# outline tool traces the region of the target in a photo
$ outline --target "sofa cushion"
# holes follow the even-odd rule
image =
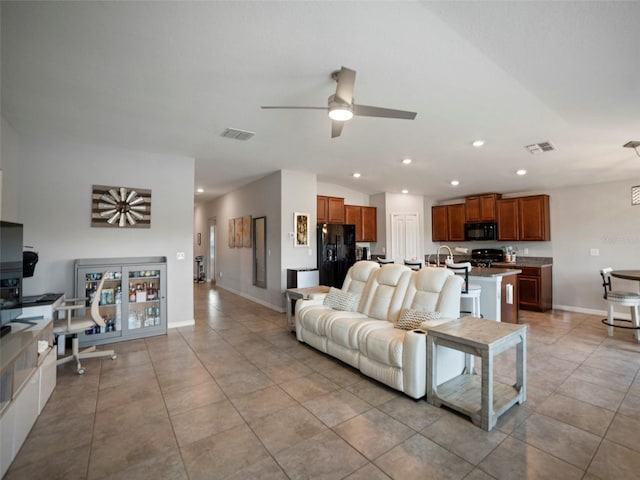
[[[358,305],[359,297],[358,295],[332,287],[331,287],[323,302],[324,305],[336,310],[349,311],[354,311]]]
[[[409,309],[403,309],[399,320],[394,326],[397,328],[405,330],[411,330],[420,328],[422,323],[440,319],[440,312]]]
[[[396,322],[399,316],[403,300],[409,283],[411,279],[412,270],[403,265],[390,264],[382,266],[379,270],[374,271],[362,295],[367,298],[360,302],[360,311],[373,319]]]
[[[406,331],[394,328],[385,328],[367,331],[365,335],[359,335],[360,349],[361,354],[366,356],[370,359],[382,364],[395,367],[403,367],[403,347]]]

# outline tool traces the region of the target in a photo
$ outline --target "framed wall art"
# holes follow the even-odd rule
[[[131,228],[150,228],[151,220],[151,190],[141,188],[92,185],[91,227]]]
[[[294,247],[309,247],[309,214],[305,213],[294,213]]]
[[[235,246],[238,248],[242,248],[243,244],[243,231],[242,227],[243,223],[243,219],[242,217],[238,217],[236,218],[235,219]]]
[[[228,224],[228,245],[231,249],[235,247],[235,220],[233,219],[229,219]]]
[[[252,244],[251,226],[252,222],[252,216],[248,215],[243,217],[242,229],[243,247],[251,248]]]

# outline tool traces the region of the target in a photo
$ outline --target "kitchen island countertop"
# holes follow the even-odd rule
[[[518,274],[522,272],[522,270],[515,268],[479,268],[475,267],[470,270],[469,275],[471,277],[498,277],[511,275]]]

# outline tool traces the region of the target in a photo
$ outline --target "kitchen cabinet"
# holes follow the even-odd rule
[[[344,198],[325,196],[317,196],[317,223],[325,223],[344,224],[345,222]]]
[[[345,205],[344,209],[345,211],[345,223],[355,225],[356,229],[356,242],[377,242],[376,207],[363,206]]]
[[[450,205],[432,206],[432,241],[464,241],[465,204],[454,204]]]
[[[106,271],[107,275],[101,295],[99,310],[106,323],[105,327],[94,327],[78,334],[81,347],[147,337],[167,333],[166,302],[166,257],[144,257],[137,258],[78,259],[75,263],[75,297],[88,297],[86,305],[88,309],[98,283]]]
[[[502,198],[500,194],[491,193],[491,194],[476,195],[465,198],[465,216],[466,222],[492,222],[496,221],[496,203],[497,199]]]
[[[536,196],[519,197],[497,200],[496,204],[497,208],[498,238],[499,241],[550,241],[550,233],[549,195],[534,195]]]
[[[539,267],[519,267],[522,271],[518,278],[519,296],[519,305],[521,309],[528,310],[533,310],[543,312],[552,308],[552,268],[550,265]]]

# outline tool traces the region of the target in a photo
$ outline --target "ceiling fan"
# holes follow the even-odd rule
[[[349,120],[354,116],[364,116],[414,120],[417,113],[413,112],[372,106],[361,105],[353,103],[353,91],[356,72],[343,66],[340,70],[332,72],[331,77],[337,82],[336,93],[329,97],[327,107],[293,106],[261,106],[262,109],[307,109],[326,110],[332,121],[331,132],[331,137],[334,138],[340,136],[345,121]]]

